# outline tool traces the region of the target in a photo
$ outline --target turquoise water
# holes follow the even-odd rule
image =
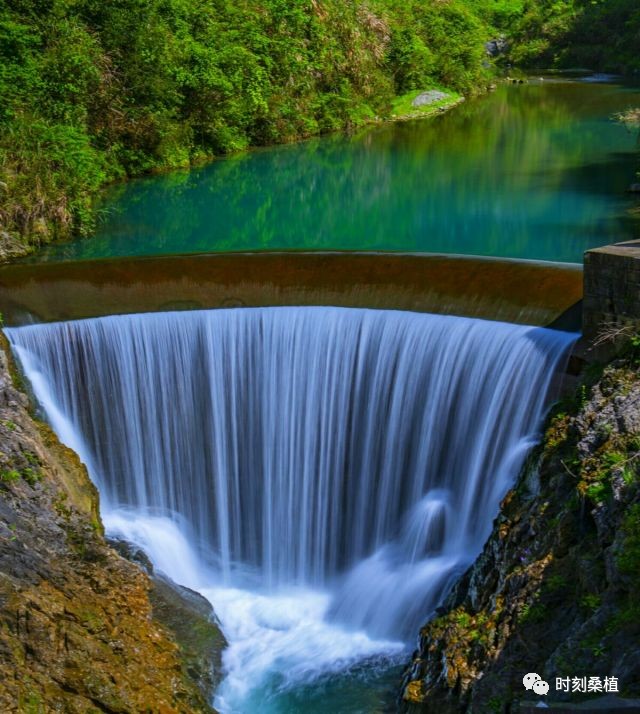
[[[133,181],[110,189],[102,200],[100,225],[94,238],[49,247],[34,257],[39,261],[123,256],[276,249],[328,249],[425,251],[579,262],[586,248],[640,236],[640,222],[628,213],[634,201],[626,191],[639,166],[636,135],[611,119],[614,113],[640,104],[640,90],[615,84],[545,79],[521,85],[502,85],[492,95],[471,101],[435,119],[373,126],[350,136],[338,135],[281,147],[263,149],[217,161],[198,169]]]

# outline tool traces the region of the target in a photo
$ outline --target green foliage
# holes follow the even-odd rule
[[[549,593],[553,593],[560,592],[567,588],[569,584],[564,574],[557,573],[548,577],[544,584],[545,590]]]
[[[20,472],[14,469],[5,469],[0,472],[0,481],[4,483],[12,483],[18,481],[20,478]]]
[[[520,609],[518,616],[518,622],[522,624],[539,624],[545,621],[548,615],[548,610],[545,604],[539,602],[525,603]]]
[[[26,238],[34,245],[64,235],[92,230],[91,198],[102,184],[125,176],[182,166],[216,155],[260,144],[288,141],[356,125],[373,117],[389,115],[394,94],[441,85],[458,92],[473,92],[485,82],[484,45],[490,31],[480,18],[487,8],[478,0],[476,10],[463,1],[373,0],[348,3],[334,0],[122,0],[5,0],[0,6],[0,239]]]
[[[587,485],[585,492],[588,498],[594,503],[598,503],[608,498],[611,492],[610,483],[608,482],[597,481]]]
[[[505,709],[505,703],[502,698],[498,697],[493,697],[488,700],[487,704],[489,711],[495,714],[501,714]]]
[[[617,555],[616,561],[620,572],[627,576],[631,582],[634,589],[640,587],[640,504],[636,503],[629,508],[623,521],[622,530],[623,537],[622,546]]]
[[[509,31],[513,25],[521,15],[526,4],[525,0],[474,0],[471,5],[477,5],[481,11],[481,16],[488,17],[493,27],[500,31]]]
[[[22,478],[32,487],[42,479],[42,474],[37,468],[27,467],[22,469],[5,469],[0,472],[0,482],[7,483],[14,483],[18,481]]]
[[[90,230],[92,218],[90,196],[107,178],[103,157],[91,144],[88,135],[80,128],[59,124],[51,124],[36,118],[20,114],[15,116],[0,135],[0,181],[4,188],[0,202],[0,224],[22,235],[29,235],[35,243],[78,230]]]
[[[519,16],[510,20],[514,44],[510,59],[517,64],[530,66],[567,68],[584,67],[599,71],[630,72],[640,69],[640,59],[637,50],[640,27],[640,7],[636,0],[526,0]]]
[[[40,459],[37,455],[30,451],[23,451],[23,455],[26,461],[32,466],[36,467],[41,465]]]
[[[455,614],[455,620],[456,624],[461,628],[469,628],[473,621],[471,616],[465,611],[460,611]]]
[[[421,38],[409,30],[403,29],[394,33],[391,38],[391,49],[389,53],[389,61],[394,71],[394,77],[396,89],[399,93],[404,93],[424,86],[431,81],[431,75],[435,68],[434,58],[433,54]]]
[[[637,367],[640,363],[640,334],[632,334],[627,343],[625,351],[625,356]]]
[[[35,469],[31,467],[27,467],[22,470],[21,475],[28,484],[33,487],[37,482],[41,480],[42,476],[39,470]]]
[[[602,601],[600,596],[594,593],[590,593],[583,596],[580,600],[580,605],[583,609],[589,613],[593,613],[597,611],[600,606]]]

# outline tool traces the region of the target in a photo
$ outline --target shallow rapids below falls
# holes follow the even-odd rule
[[[547,329],[407,312],[307,307],[217,310],[118,316],[7,329],[7,333],[40,405],[61,439],[80,454],[101,494],[103,516],[107,531],[141,545],[158,568],[180,583],[201,592],[212,602],[230,644],[224,656],[225,674],[214,703],[224,713],[379,712],[392,710],[399,670],[422,625],[483,546],[502,499],[536,439],[575,335]]]

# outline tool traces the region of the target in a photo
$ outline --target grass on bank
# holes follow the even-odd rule
[[[414,90],[397,97],[392,101],[391,108],[390,118],[396,120],[423,118],[432,116],[452,107],[464,100],[463,95],[456,92],[439,88],[434,88],[423,90]],[[413,101],[425,91],[439,91],[446,95],[444,98],[432,103],[417,107],[413,106]]]

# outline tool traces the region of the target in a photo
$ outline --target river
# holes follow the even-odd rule
[[[640,104],[640,90],[622,84],[544,78],[521,85],[502,84],[493,94],[468,102],[435,119],[376,125],[350,135],[335,135],[291,145],[256,150],[212,162],[204,167],[136,180],[113,187],[103,197],[97,234],[90,239],[49,246],[34,257],[37,261],[126,256],[285,249],[418,251],[580,262],[585,249],[610,242],[638,237],[640,221],[628,213],[633,201],[626,191],[638,170],[636,134],[611,119],[615,113]]]

